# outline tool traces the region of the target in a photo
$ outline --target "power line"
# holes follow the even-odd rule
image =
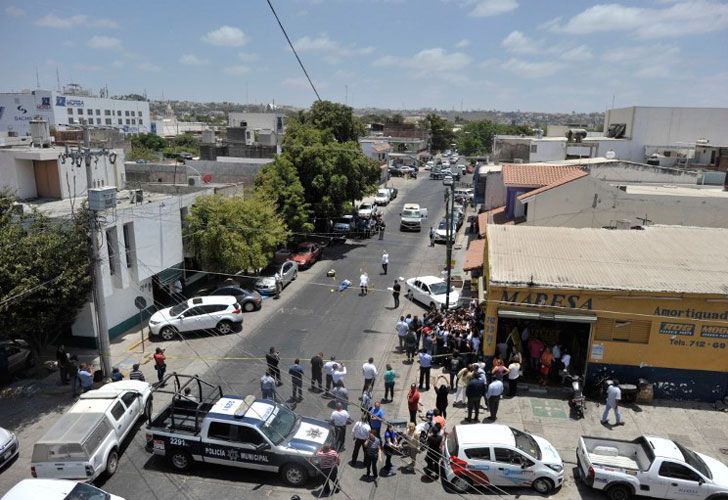
[[[316,96],[318,101],[321,101],[319,94],[314,85],[303,63],[291,41],[276,12],[270,0],[266,0],[275,18],[287,41],[297,60]]]

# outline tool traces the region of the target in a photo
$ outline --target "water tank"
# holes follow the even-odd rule
[[[30,129],[33,145],[36,147],[49,147],[51,143],[50,131],[48,122],[42,118],[38,117],[30,120]]]

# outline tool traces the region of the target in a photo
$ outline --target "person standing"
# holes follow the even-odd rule
[[[433,226],[430,227],[429,235],[430,243],[430,247],[434,247],[435,245],[435,238],[436,234],[435,230]]]
[[[441,413],[442,417],[447,418],[448,396],[450,392],[450,387],[447,383],[447,379],[444,375],[440,375],[435,382],[434,386],[436,397],[436,401],[435,406]]]
[[[368,389],[374,387],[375,379],[378,374],[377,368],[374,364],[374,358],[370,357],[367,362],[362,365],[362,371],[364,382],[362,393]]]
[[[420,403],[419,403],[421,395],[417,388],[416,384],[412,382],[407,398],[408,404],[409,418],[409,422],[417,424],[417,414],[419,410]]]
[[[276,379],[276,383],[278,386],[282,385],[280,370],[279,365],[280,361],[280,357],[279,352],[276,351],[275,347],[270,347],[269,352],[265,356],[268,369],[271,375]]]
[[[432,355],[422,348],[418,356],[420,365],[419,372],[419,390],[422,391],[423,389],[423,382],[425,387],[424,390],[429,391],[430,387],[430,375],[432,363]]]
[[[330,445],[324,444],[320,450],[315,454],[319,461],[319,467],[321,475],[324,477],[324,483],[321,496],[329,496],[332,492],[330,485],[330,482],[333,486],[333,494],[339,491],[339,487],[337,479],[338,471],[338,466],[340,462],[339,456],[336,450],[332,449]]]
[[[329,394],[330,389],[333,383],[333,372],[336,365],[335,356],[331,355],[330,360],[324,364],[323,369],[326,375],[326,394]]]
[[[383,377],[385,390],[384,399],[385,402],[393,402],[394,392],[395,380],[397,376],[396,372],[392,368],[391,364],[386,364],[386,370]]]
[[[344,377],[347,373],[347,369],[343,363],[335,363],[332,373],[332,379],[335,386],[338,383],[344,384]]]
[[[311,367],[311,392],[316,390],[314,386],[315,384],[318,386],[317,391],[321,393],[322,387],[322,380],[323,358],[323,352],[319,352],[319,353],[313,356],[310,361]]]
[[[280,298],[280,294],[282,290],[282,281],[281,276],[279,272],[276,272],[274,276],[275,289],[275,293],[274,297],[275,299],[279,299]]]
[[[360,276],[360,288],[361,292],[360,295],[365,297],[368,293],[368,275],[366,272],[362,272]]]
[[[384,221],[385,220],[381,220],[379,226],[379,240],[383,240],[386,225]]]
[[[361,416],[360,420],[355,423],[352,428],[352,436],[354,440],[354,447],[350,464],[355,465],[358,461],[359,451],[363,448],[371,430],[371,428],[368,422],[368,418],[366,412]],[[364,450],[364,454],[366,455],[366,450]]]
[[[554,359],[552,354],[550,348],[546,347],[543,352],[540,359],[540,381],[541,385],[546,385],[549,377]]]
[[[79,394],[80,380],[78,376],[79,368],[79,363],[78,359],[76,355],[71,355],[69,361],[69,368],[68,374],[70,379],[72,394],[73,397],[75,397]],[[138,370],[138,364],[136,364],[137,368]],[[0,357],[2,356],[0,353]]]
[[[504,389],[503,383],[501,379],[495,378],[488,386],[486,395],[488,408],[490,412],[489,421],[496,421],[500,399]]]
[[[60,380],[62,385],[65,385],[69,383],[68,364],[69,366],[69,357],[64,345],[60,344],[57,349],[56,356],[58,364]]]
[[[394,307],[395,309],[399,308],[400,298],[401,286],[396,278],[394,281],[392,294],[394,301]]]
[[[369,414],[369,418],[371,429],[375,434],[381,441],[381,428],[385,417],[385,413],[383,408],[381,408],[381,403],[378,401],[376,401],[373,408],[370,409]]]
[[[441,457],[440,449],[442,444],[442,438],[440,425],[436,423],[432,427],[428,434],[427,441],[426,466],[424,470],[425,473],[428,477],[436,479],[439,477],[439,472]]]
[[[78,377],[80,382],[81,392],[84,393],[89,391],[93,389],[93,377],[91,373],[92,371],[92,366],[84,364],[81,365],[78,373]]]
[[[520,364],[515,356],[511,357],[511,362],[508,367],[508,395],[511,399],[517,395],[517,387],[520,376],[521,365]]]
[[[614,410],[616,421],[616,426],[624,425],[624,423],[621,419],[621,415],[619,409],[619,402],[621,399],[621,390],[619,387],[619,381],[615,378],[607,390],[605,408],[602,416],[601,423],[604,425],[608,424],[609,414],[609,410]]]
[[[335,382],[332,391],[331,390],[333,399],[343,405],[344,409],[348,411],[348,406],[349,402],[348,395],[348,389],[344,386],[343,382]]]
[[[263,399],[275,400],[276,385],[274,377],[273,378],[268,370],[260,379],[260,386]]]
[[[165,384],[162,383],[166,370],[166,358],[164,352],[164,350],[159,347],[156,347],[153,357],[155,364],[154,368],[157,372],[158,382],[163,388]]]
[[[132,371],[129,374],[129,379],[132,380],[145,381],[145,377],[143,373],[139,370],[140,366],[139,363],[134,363],[132,367]]]
[[[485,393],[485,384],[484,379],[474,376],[468,383],[466,387],[467,409],[468,415],[466,420],[469,422],[473,421],[472,417],[474,411],[475,417],[475,421],[479,421],[480,401]]]
[[[473,374],[472,370],[470,366],[466,365],[458,371],[456,379],[458,383],[453,405],[453,406],[464,405],[466,400],[465,394],[467,385],[471,379]]]
[[[302,389],[304,369],[300,364],[300,361],[297,357],[294,361],[294,364],[289,367],[289,374],[291,375],[292,391],[292,401],[300,401],[303,399],[302,394]]]
[[[384,436],[384,441],[383,450],[386,458],[385,465],[383,469],[383,476],[389,476],[394,475],[392,468],[392,457],[394,454],[399,452],[400,448],[399,437],[392,424],[388,422]]]
[[[405,350],[407,358],[407,362],[412,363],[416,352],[418,347],[416,332],[409,328],[404,340]]]
[[[407,454],[411,461],[408,468],[410,470],[414,473],[416,464],[417,455],[421,444],[419,440],[419,434],[414,423],[410,422],[407,425],[404,437],[407,445]]]
[[[381,441],[373,429],[371,430],[368,438],[364,445],[365,455],[366,477],[367,479],[373,476],[375,482],[376,482],[378,475],[377,465],[379,452],[381,445]]]
[[[383,255],[382,253],[381,263],[384,275],[387,275],[389,260],[389,255],[387,251],[388,250],[384,250]]]
[[[406,334],[410,330],[409,325],[405,320],[405,316],[400,316],[399,321],[395,324],[395,329],[397,333],[399,342],[399,350],[401,353],[404,349],[405,339]]]
[[[336,404],[336,409],[331,413],[330,420],[331,423],[334,427],[334,449],[339,452],[344,449],[344,444],[347,424],[351,423],[348,411],[344,409],[343,405],[340,402]]]

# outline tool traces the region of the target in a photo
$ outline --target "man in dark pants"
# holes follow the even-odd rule
[[[318,354],[313,356],[310,361],[311,365],[311,387],[310,387],[312,391],[316,390],[314,386],[316,383],[318,386],[318,392],[321,392],[322,388],[322,380],[323,358],[323,352],[319,352]]]
[[[399,280],[394,280],[392,296],[394,300],[394,307],[395,309],[399,308],[399,304],[400,302],[399,298],[400,296],[401,286],[398,281]]]
[[[266,356],[266,361],[270,374],[276,379],[276,383],[278,386],[282,385],[281,376],[279,365],[280,361],[280,357],[278,352],[276,352],[275,347],[270,347],[269,352]]]
[[[379,452],[381,445],[381,441],[377,436],[375,432],[371,431],[367,440],[364,445],[365,455],[366,477],[368,480],[373,474],[374,481],[376,481],[378,476],[377,464]]]
[[[339,460],[339,454],[327,444],[324,444],[321,449],[315,454],[319,460],[319,466],[321,474],[324,476],[324,485],[320,496],[329,496],[332,492],[330,486],[331,482],[333,485],[333,493],[339,492],[339,488],[337,479]]]
[[[430,375],[432,363],[432,357],[425,349],[421,349],[419,356],[420,370],[419,383],[419,390],[423,390],[423,382],[424,384],[424,390],[429,391],[430,385]]]
[[[417,424],[417,415],[419,408],[420,394],[417,388],[416,384],[412,383],[407,397],[408,401],[409,422]]]
[[[470,422],[472,419],[473,410],[475,414],[475,421],[479,420],[480,401],[485,393],[485,384],[483,379],[476,376],[468,384],[466,388],[467,407],[468,415],[466,420]]]
[[[496,378],[490,383],[488,387],[486,397],[487,395],[488,408],[490,412],[489,420],[495,421],[497,417],[497,413],[501,396],[503,394],[504,388],[503,383],[501,379]]]
[[[291,375],[292,391],[292,401],[302,401],[302,389],[304,368],[300,364],[300,360],[296,358],[293,365],[289,369],[289,374]]]
[[[69,377],[68,373],[69,363],[69,357],[67,353],[63,344],[60,344],[57,349],[56,354],[58,365],[61,384],[65,385],[69,383]]]

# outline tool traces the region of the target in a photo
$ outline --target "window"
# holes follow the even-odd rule
[[[229,441],[232,440],[233,425],[225,423],[219,422],[211,422],[209,426],[208,433],[208,437],[213,439],[217,439]]]
[[[130,112],[131,116],[135,116],[135,111],[132,111]]]
[[[75,119],[71,117],[69,117],[68,122],[70,124],[75,124]]]
[[[659,476],[699,482],[701,479],[699,475],[684,465],[666,461],[661,464],[659,471]]]
[[[129,110],[125,111],[125,116],[129,116],[129,111],[127,111]]]
[[[185,318],[190,317],[198,316],[204,314],[205,312],[203,308],[198,306],[199,307],[194,307],[187,310],[183,315]]]
[[[473,448],[464,450],[465,455],[470,459],[487,460],[489,461],[491,459],[490,448]]]
[[[67,113],[70,115],[74,114],[73,113],[73,108],[67,108]]]
[[[127,268],[131,268],[133,264],[133,256],[132,251],[134,243],[134,237],[133,222],[123,224],[123,234],[125,253],[126,262]]]
[[[81,108],[77,108],[77,114],[79,115],[83,115],[83,109]]]
[[[646,344],[649,342],[650,332],[652,325],[651,321],[637,320],[617,320],[610,318],[597,318],[595,340],[625,342]]]
[[[510,449],[496,447],[494,450],[494,455],[495,461],[503,463],[508,463],[508,464],[512,463],[515,456],[516,455],[514,451]]]
[[[227,307],[227,306],[223,304],[210,304],[212,305],[208,305],[200,306],[199,309],[201,309],[203,314],[208,314],[223,311],[228,308]]]
[[[131,406],[137,398],[139,394],[132,392],[127,392],[122,395],[121,399],[126,406],[127,408]]]
[[[108,125],[112,125],[112,119],[110,118],[106,118],[105,120],[105,124]]]
[[[126,121],[126,125],[129,125],[130,123],[130,119],[127,118]]]
[[[91,109],[87,109],[87,115],[93,115],[93,110]]]
[[[106,231],[106,238],[108,254],[110,275],[114,276],[117,270],[116,265],[116,242],[115,227]]]
[[[117,401],[111,410],[111,413],[115,420],[119,421],[124,414],[125,413],[125,409],[121,402]]]
[[[96,118],[96,122],[99,126],[101,123],[101,118]]]
[[[131,119],[131,123],[132,125],[136,125],[136,119]]]
[[[123,120],[120,118],[118,120],[118,125],[122,125]]]
[[[143,125],[142,119],[140,118],[139,117],[138,123],[139,125]]]
[[[98,117],[101,113],[100,109],[96,109],[96,114]]]
[[[109,116],[111,115],[111,111],[107,109],[106,109],[104,114],[106,115],[104,116]]]
[[[118,110],[117,112],[117,116],[121,116],[122,114],[121,110]]]
[[[535,144],[531,144],[530,147],[530,153],[536,153],[537,151],[537,145]]]
[[[265,441],[258,430],[250,427],[237,425],[237,437],[236,441],[253,445],[254,446],[265,443]]]

